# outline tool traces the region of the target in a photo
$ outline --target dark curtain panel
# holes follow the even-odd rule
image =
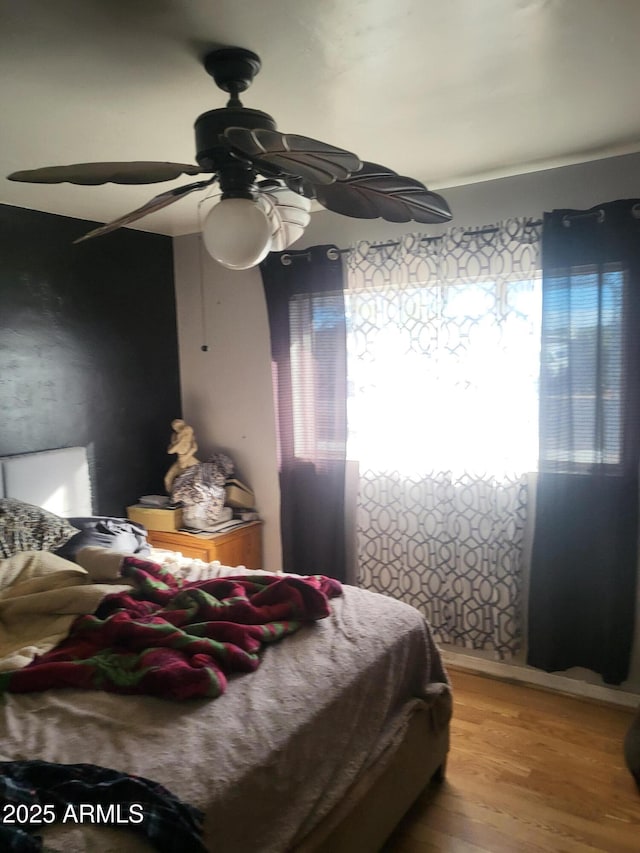
[[[531,573],[528,664],[550,671],[580,666],[599,672],[606,683],[619,684],[627,678],[633,634],[637,564],[639,437],[638,401],[640,358],[640,203],[634,200],[612,202],[588,211],[559,210],[545,215],[543,231],[543,305],[540,400],[540,464]]]
[[[346,580],[344,501],[347,426],[346,417],[346,336],[342,263],[339,254],[326,245],[301,252],[271,253],[261,266],[270,324],[274,392],[278,433],[281,498],[281,527],[284,570],[304,574],[319,573]]]

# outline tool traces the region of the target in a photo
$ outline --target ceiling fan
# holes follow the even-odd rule
[[[416,180],[401,176],[380,165],[361,161],[356,154],[310,138],[278,132],[274,119],[262,111],[243,107],[238,95],[249,87],[261,66],[258,55],[244,48],[224,48],[207,53],[203,65],[219,88],[231,95],[226,107],[204,112],[195,122],[197,165],[147,161],[86,163],[14,172],[7,177],[11,180],[36,183],[117,184],[144,184],[173,180],[182,175],[207,175],[207,179],[166,190],[135,210],[82,236],[77,242],[105,234],[163,208],[193,192],[205,189],[218,182],[218,200],[203,222],[203,240],[210,255],[230,269],[246,269],[259,263],[270,250],[283,251],[302,235],[310,219],[310,200],[315,199],[324,209],[361,219],[380,218],[393,222],[439,223],[452,219],[447,201]]]

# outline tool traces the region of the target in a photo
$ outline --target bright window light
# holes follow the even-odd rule
[[[531,280],[493,281],[405,287],[397,290],[370,287],[347,291],[349,404],[349,458],[358,460],[362,470],[391,471],[407,474],[449,471],[454,475],[463,471],[499,479],[536,470],[538,453],[538,392],[540,349],[541,282],[539,277]]]

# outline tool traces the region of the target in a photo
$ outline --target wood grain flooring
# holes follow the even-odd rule
[[[385,853],[563,853],[640,853],[640,793],[624,765],[622,741],[633,714],[625,710],[450,669],[454,695],[454,713],[446,781],[425,791],[384,847]]]

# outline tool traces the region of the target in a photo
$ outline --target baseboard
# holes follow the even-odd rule
[[[529,667],[489,660],[447,650],[442,650],[442,656],[446,666],[452,668],[489,676],[499,679],[517,682],[548,690],[621,707],[637,709],[640,705],[640,694],[593,684],[564,676],[549,673]]]

